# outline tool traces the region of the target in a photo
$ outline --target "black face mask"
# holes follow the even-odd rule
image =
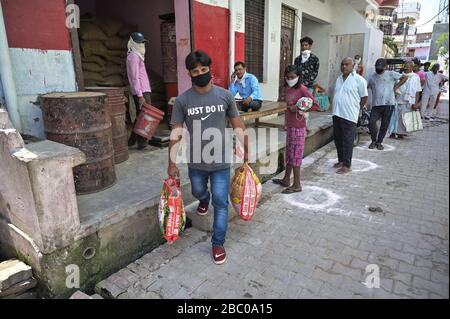
[[[382,74],[384,72],[384,68],[376,68],[376,73],[378,74]]]
[[[204,87],[206,86],[211,82],[212,78],[211,72],[210,71],[206,73],[195,77],[192,77],[192,82],[195,86],[200,87]]]

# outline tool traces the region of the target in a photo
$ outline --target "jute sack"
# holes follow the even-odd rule
[[[101,74],[106,77],[112,75],[120,75],[122,76],[126,74],[126,71],[124,67],[120,65],[114,64],[107,64],[106,68],[103,70]]]
[[[81,44],[83,55],[86,58],[93,56],[100,56],[105,58],[106,59],[109,57],[108,52],[108,50],[104,44],[100,41],[82,41]]]
[[[120,57],[125,59],[127,56],[127,50],[109,50],[108,54],[110,55],[108,56]]]
[[[104,32],[96,25],[94,23],[81,21],[81,23],[79,31],[80,38],[85,41],[105,41],[108,39]]]
[[[121,50],[126,52],[127,50],[128,39],[121,38],[121,37],[116,36],[108,39],[105,43],[105,45],[108,49],[113,50]]]
[[[106,59],[110,64],[116,64],[124,66],[126,65],[126,57],[114,56],[108,55]]]
[[[106,65],[106,61],[101,56],[91,55],[93,56],[86,57],[82,57],[82,62],[85,63],[83,62],[89,63],[89,62],[98,64],[99,65],[103,67],[107,66]]]
[[[103,67],[99,65],[96,63],[87,62],[83,62],[82,65],[83,72],[84,71],[93,72],[97,73],[101,73],[105,71],[106,69],[103,65]]]
[[[123,77],[119,75],[109,75],[111,76],[104,77],[104,82],[109,85],[122,87],[124,84]]]
[[[111,37],[117,35],[124,25],[119,21],[113,19],[107,18],[98,18],[95,23],[108,37]]]
[[[105,81],[105,79],[101,74],[93,72],[85,71],[87,72],[83,72],[84,78],[85,80],[89,80],[94,81],[101,82]]]

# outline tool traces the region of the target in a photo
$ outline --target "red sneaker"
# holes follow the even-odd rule
[[[213,246],[213,258],[214,262],[216,265],[220,265],[226,262],[227,258],[225,250],[223,246]]]
[[[201,216],[204,216],[208,214],[208,211],[209,203],[205,202],[206,203],[200,203],[197,210],[197,214]]]

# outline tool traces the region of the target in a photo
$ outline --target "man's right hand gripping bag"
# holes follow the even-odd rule
[[[262,186],[260,181],[247,162],[242,167],[236,170],[231,185],[230,194],[232,205],[238,215],[245,221],[250,221],[255,211],[262,194]]]

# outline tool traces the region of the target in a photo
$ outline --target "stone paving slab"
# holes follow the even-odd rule
[[[375,299],[432,298],[449,298],[449,264],[449,197],[448,122],[427,123],[424,131],[416,133],[402,141],[386,139],[386,151],[369,151],[367,135],[361,146],[355,148],[353,172],[345,176],[337,175],[332,167],[336,160],[334,145],[330,144],[305,159],[302,171],[303,193],[288,195],[280,194],[282,188],[269,182],[263,186],[263,198],[252,222],[245,222],[237,218],[230,221],[226,247],[229,259],[223,266],[215,266],[212,261],[209,233],[191,229],[185,232],[182,239],[171,246],[164,245],[127,267],[127,272],[121,271],[97,285],[96,291],[104,297],[115,298],[187,299],[218,298],[230,299],[239,298],[283,298],[287,299],[308,298],[371,298]],[[369,289],[367,280],[373,270],[368,269],[369,264],[379,270],[380,287]]]

